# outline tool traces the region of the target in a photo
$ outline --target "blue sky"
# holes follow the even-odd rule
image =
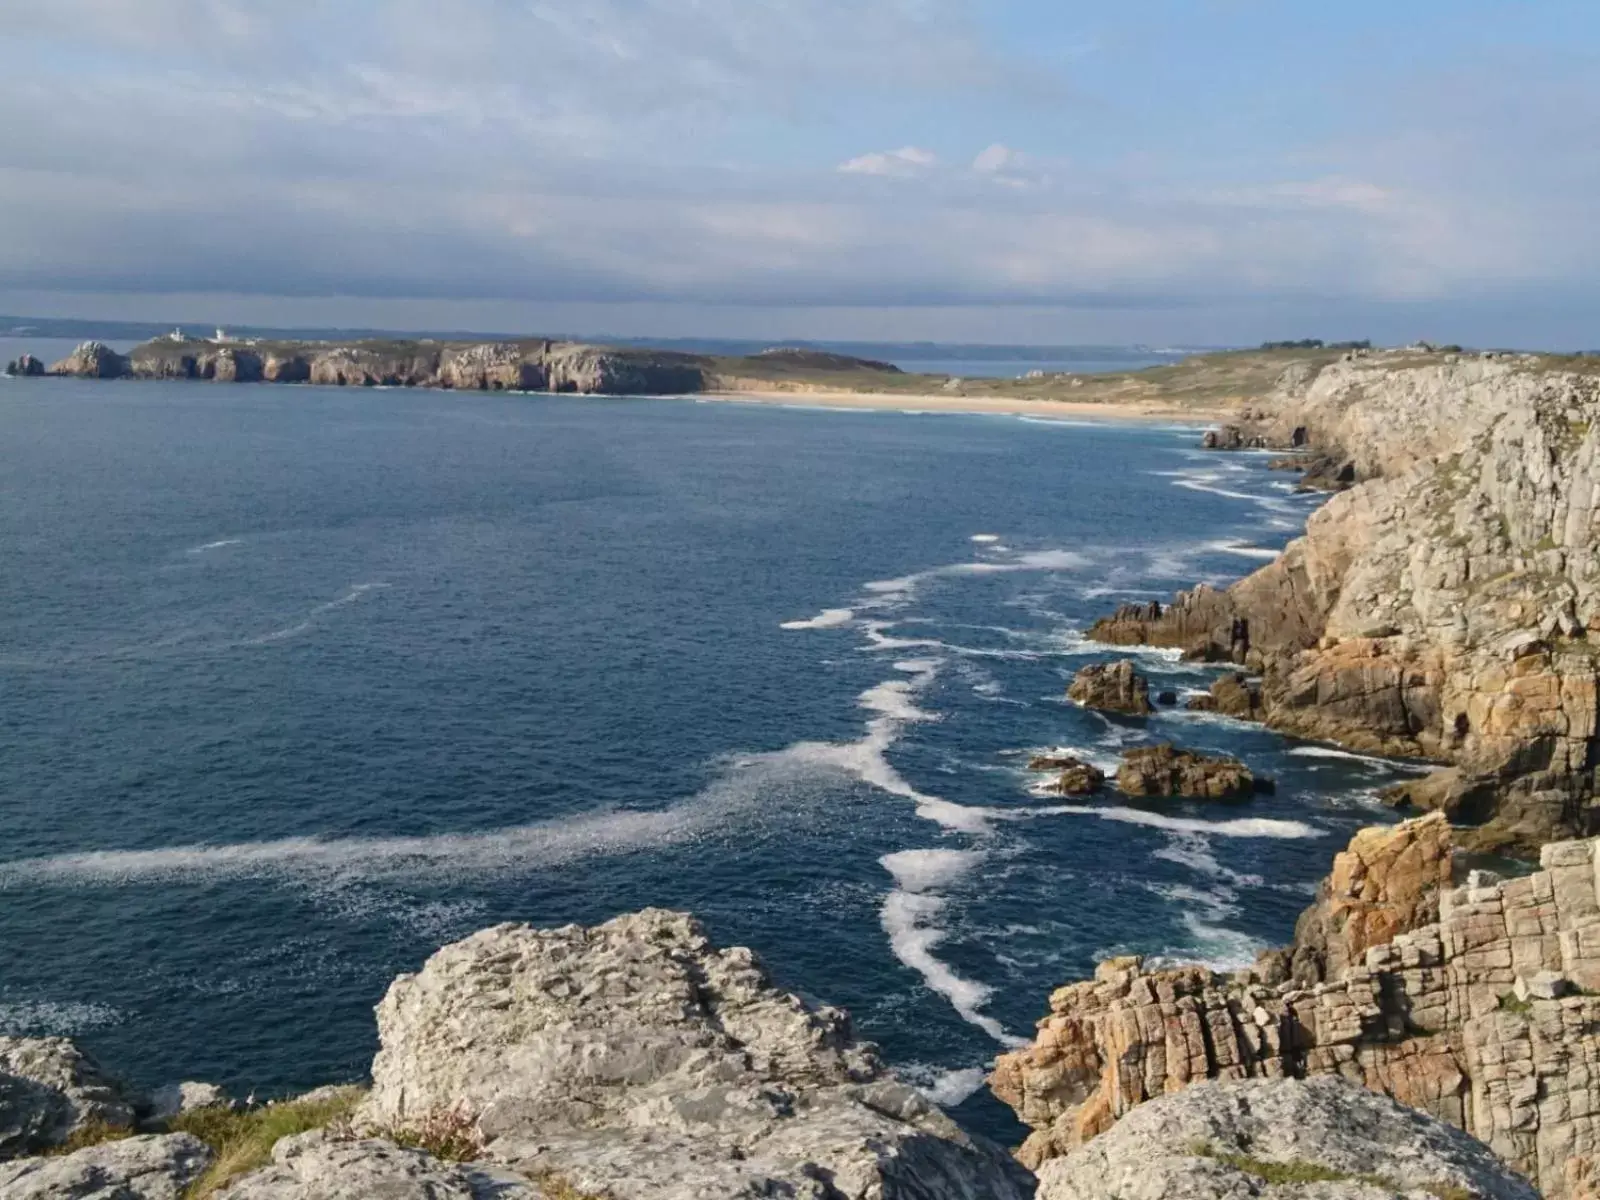
[[[9,60],[0,82],[0,311],[71,315],[685,335],[1237,343],[1298,336],[1449,339],[1482,345],[1600,346],[1600,234],[1592,217],[1600,170],[1600,5],[1564,0],[1356,0],[1337,5],[1289,0],[1010,0],[21,0],[0,0]]]

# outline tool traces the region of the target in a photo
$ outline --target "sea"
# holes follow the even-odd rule
[[[1084,638],[1095,616],[1205,580],[1221,586],[1267,563],[1300,529],[1314,505],[1258,455],[1202,453],[1199,427],[616,398],[48,379],[0,382],[0,1033],[74,1036],[111,1070],[145,1086],[201,1078],[259,1098],[363,1076],[375,1048],[374,1003],[440,945],[497,922],[589,923],[649,905],[694,911],[719,944],[753,946],[783,987],[851,1010],[859,1033],[967,1126],[1014,1144],[1021,1129],[981,1084],[993,1056],[1028,1039],[1053,990],[1117,953],[1234,967],[1287,937],[1334,855],[1357,827],[1390,819],[1375,793],[1414,769],[1172,707],[1140,720],[1084,712],[1064,698],[1074,671],[1121,655]],[[1279,787],[1239,805],[1061,799],[1027,765],[1036,752],[1064,747],[1110,771],[1124,749],[1162,741],[1239,756]],[[1132,650],[1155,688],[1193,696],[1216,674],[1161,650]]]

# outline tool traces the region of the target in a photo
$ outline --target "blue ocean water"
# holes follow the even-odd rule
[[[1398,768],[1179,710],[1127,721],[1080,711],[1062,698],[1073,671],[1108,654],[1080,633],[1110,606],[1253,570],[1299,530],[1309,507],[1254,455],[1205,456],[1194,429],[657,400],[54,380],[0,381],[0,1032],[76,1035],[115,1070],[148,1085],[195,1077],[266,1095],[362,1075],[375,1045],[371,1010],[390,980],[445,942],[497,921],[589,922],[649,904],[694,910],[722,943],[755,946],[784,985],[846,1007],[892,1062],[975,1127],[1015,1141],[1011,1116],[976,1085],[993,1054],[1029,1034],[1051,991],[1114,952],[1236,963],[1283,939],[1349,832],[1383,817],[1373,797]],[[1236,806],[1068,803],[1043,795],[1025,763],[1040,748],[1066,745],[1107,766],[1125,746],[1161,739],[1237,754],[1279,780],[1279,792]],[[1157,687],[1203,689],[1210,672],[1141,651]]]

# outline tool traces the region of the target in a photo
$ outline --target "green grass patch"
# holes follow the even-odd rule
[[[1519,998],[1513,993],[1506,993],[1500,997],[1498,1004],[1500,1010],[1518,1015],[1525,1016],[1533,1011],[1533,1003],[1529,1000]]]
[[[220,1108],[197,1109],[172,1117],[166,1125],[171,1132],[188,1132],[211,1147],[216,1156],[210,1168],[191,1186],[184,1200],[205,1200],[235,1178],[269,1164],[273,1147],[284,1138],[334,1125],[347,1124],[352,1112],[365,1095],[364,1090],[352,1086],[324,1099],[312,1101],[289,1101],[242,1111]]]
[[[1359,1182],[1397,1192],[1409,1191],[1408,1187],[1377,1174],[1344,1172],[1314,1163],[1302,1161],[1276,1162],[1224,1150],[1205,1142],[1195,1142],[1189,1147],[1196,1156],[1208,1158],[1260,1179],[1270,1185],[1309,1184],[1323,1182]],[[1419,1189],[1440,1200],[1478,1200],[1472,1191],[1457,1185],[1445,1183],[1423,1184]]]

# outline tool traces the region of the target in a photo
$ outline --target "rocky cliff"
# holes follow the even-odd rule
[[[468,390],[505,390],[619,394],[678,394],[702,391],[706,384],[704,359],[669,352],[538,340],[473,343],[370,341],[349,343],[184,341],[165,338],[142,344],[124,357],[98,343],[87,343],[48,370],[50,374],[98,378],[199,379],[221,382],[310,383],[341,386],[408,386]]]
[[[1204,1081],[1339,1076],[1431,1114],[1483,1141],[1553,1197],[1587,1197],[1600,1157],[1600,839],[1547,845],[1539,872],[1505,882],[1474,872],[1462,886],[1452,886],[1448,828],[1437,813],[1392,831],[1371,831],[1356,838],[1302,924],[1306,943],[1263,959],[1256,969],[1225,976],[1200,967],[1149,971],[1138,958],[1103,962],[1093,980],[1057,990],[1032,1046],[999,1059],[990,1086],[1034,1131],[1023,1148],[1022,1159],[1034,1167],[1089,1143],[1143,1103]]]
[[[1303,443],[1337,454],[1360,483],[1329,500],[1279,560],[1225,591],[1199,588],[1166,605],[1131,606],[1096,624],[1094,636],[1114,644],[1148,643],[1181,647],[1192,657],[1239,663],[1261,675],[1262,717],[1278,730],[1364,750],[1429,758],[1452,767],[1403,797],[1485,828],[1481,842],[1534,848],[1550,839],[1598,832],[1596,683],[1600,660],[1600,561],[1593,544],[1600,521],[1600,379],[1572,365],[1524,356],[1466,356],[1390,352],[1355,355],[1317,370],[1294,370],[1254,413],[1258,427],[1277,444]]]

